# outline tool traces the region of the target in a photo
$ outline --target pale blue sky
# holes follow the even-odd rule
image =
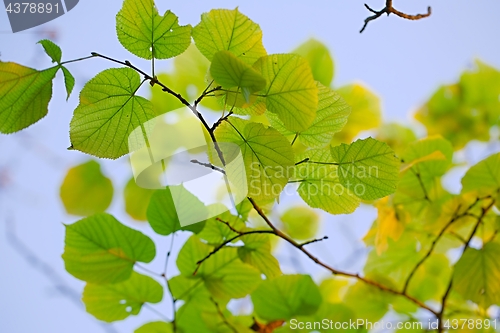
[[[433,7],[433,17],[415,22],[384,16],[370,24],[364,34],[358,34],[364,19],[369,13],[359,0],[297,1],[290,0],[250,1],[221,0],[203,1],[157,1],[160,12],[170,8],[180,19],[181,24],[197,24],[201,13],[214,8],[233,8],[238,6],[242,12],[261,25],[264,35],[264,43],[269,53],[288,52],[312,36],[325,43],[331,50],[336,63],[335,87],[354,81],[364,82],[382,98],[385,119],[409,122],[411,112],[428,98],[438,85],[456,80],[461,72],[477,57],[500,69],[500,47],[498,41],[500,2],[495,0],[472,1],[468,0],[394,0],[394,6],[409,13],[424,12],[429,4]],[[58,293],[51,282],[30,266],[5,242],[6,218],[14,220],[18,237],[42,259],[51,265],[68,285],[80,292],[83,284],[66,273],[60,256],[63,250],[64,230],[62,223],[72,223],[77,217],[65,215],[58,197],[58,189],[67,168],[90,158],[80,153],[67,151],[69,122],[78,101],[75,93],[66,104],[62,78],[58,77],[54,86],[54,93],[48,116],[37,124],[15,135],[0,136],[0,332],[17,333],[71,332],[75,333],[104,332],[93,318]],[[121,1],[81,0],[77,7],[67,14],[40,27],[16,34],[11,34],[6,13],[0,11],[0,52],[2,61],[14,61],[40,69],[50,66],[50,62],[36,41],[47,37],[43,31],[55,31],[65,60],[86,56],[93,51],[120,59],[127,59],[148,70],[149,64],[130,55],[121,46],[115,36],[114,18],[121,6]],[[324,217],[324,232],[330,236],[329,241],[312,246],[312,250],[328,262],[350,270],[357,270],[362,262],[345,262],[360,244],[353,239],[360,239],[374,218],[374,209],[365,207],[348,216]],[[129,173],[127,158],[104,162],[104,172],[115,181],[115,197],[110,211],[129,223],[123,213],[121,192]],[[76,91],[80,89],[86,81],[110,64],[102,60],[93,59],[68,66],[77,79]],[[128,333],[147,320],[159,319],[145,308],[140,316],[114,325],[118,332]],[[290,272],[292,266],[288,249],[280,251],[284,271]],[[301,263],[309,273],[325,273],[300,256]],[[166,238],[154,238],[160,242],[158,253],[164,254],[169,243]],[[382,8],[385,0],[369,0],[373,8]],[[151,235],[148,225],[132,223],[135,227]],[[167,302],[157,308],[169,315]],[[159,258],[154,267],[161,267],[163,258]]]

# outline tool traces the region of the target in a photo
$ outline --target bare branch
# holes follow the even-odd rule
[[[395,9],[392,4],[392,0],[386,0],[386,7],[379,11],[373,9],[366,4],[365,3],[365,7],[371,12],[375,15],[370,16],[365,19],[364,24],[360,32],[361,34],[365,30],[369,22],[374,20],[378,18],[384,14],[390,15],[391,13],[402,18],[410,20],[417,20],[431,16],[431,7],[428,7],[426,14],[420,14],[412,15],[401,12]]]

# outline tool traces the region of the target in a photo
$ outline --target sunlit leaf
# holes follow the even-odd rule
[[[180,195],[183,197],[177,201],[179,205],[175,205],[172,195],[171,187],[161,190],[157,190],[152,194],[146,215],[149,222],[154,231],[161,235],[168,235],[179,230],[184,230],[191,231],[196,233],[201,231],[204,227],[204,222],[197,223],[181,227],[179,219],[179,213],[183,216],[190,215],[200,217],[207,215],[207,211],[205,206],[198,198],[188,191],[181,185],[176,187],[179,191],[175,191],[175,195]],[[180,213],[179,208],[185,211]]]
[[[267,54],[262,43],[262,32],[259,26],[244,15],[237,8],[233,10],[221,9],[214,9],[207,13],[202,14],[200,23],[193,28],[192,36],[197,47],[210,62],[218,51],[226,50],[231,52],[237,57],[247,64],[251,65],[259,58]]]
[[[271,254],[271,245],[269,235],[263,234],[251,234],[240,238],[244,242],[244,246],[238,248],[238,253],[239,257],[242,261],[255,267],[269,278],[273,278],[282,274],[278,260]]]
[[[100,166],[98,162],[92,160],[72,168],[68,172],[60,189],[60,196],[66,210],[69,214],[85,216],[103,212],[108,208],[111,203],[113,196],[113,186],[111,180],[102,174]]]
[[[130,52],[144,59],[165,59],[174,57],[185,51],[191,43],[191,25],[179,26],[177,16],[168,10],[163,16],[159,15],[157,8],[153,0],[125,0],[122,8],[116,17],[116,29],[119,41]]]
[[[398,178],[398,174],[400,163],[393,151],[388,145],[372,138],[360,139],[349,145],[345,144],[331,148],[333,159],[339,166],[338,172],[339,180],[344,186],[352,191],[359,197],[365,200],[372,200],[384,197],[395,192]]]
[[[38,41],[38,43],[42,45],[44,49],[47,54],[52,60],[53,63],[57,63],[59,64],[61,62],[62,52],[59,46],[57,45],[53,42],[49,40],[45,39]]]
[[[136,220],[143,221],[147,220],[146,214],[151,197],[155,191],[153,190],[143,188],[137,185],[135,179],[132,177],[127,183],[124,188],[123,197],[125,205],[125,210],[130,216]]]
[[[48,114],[48,104],[52,96],[52,82],[59,68],[55,67],[40,71],[11,62],[0,62],[0,132],[7,134],[13,133],[21,130],[35,123]]]
[[[266,88],[260,94],[266,97],[266,101],[267,109],[271,112],[276,113],[286,128],[292,131],[303,131],[310,127],[316,117],[316,111],[318,107],[318,89],[315,82],[309,65],[305,59],[297,55],[289,54],[276,54],[260,58],[253,66],[257,70],[260,72],[267,82]]]
[[[173,327],[171,323],[163,322],[151,322],[142,326],[134,331],[134,333],[173,333]]]
[[[155,117],[151,102],[144,98],[134,95],[141,84],[139,74],[129,68],[111,68],[100,73],[86,84],[80,94],[80,103],[75,110],[70,126],[70,135],[72,148],[98,157],[115,159],[129,152],[128,142],[129,136],[135,128],[141,127],[144,134],[149,133],[149,125],[145,123]]]
[[[346,125],[343,130],[336,134],[334,141],[335,143],[340,142],[349,143],[353,141],[360,132],[372,129],[378,127],[381,123],[382,119],[382,115],[380,98],[373,92],[363,85],[357,83],[337,88],[337,91],[351,108],[351,112]]]
[[[73,76],[66,67],[62,66],[61,68],[63,72],[64,76],[65,88],[66,88],[67,96],[67,100],[68,100],[73,90],[75,83],[75,79]]]
[[[266,114],[272,126],[285,135],[291,135],[296,134],[301,143],[309,147],[321,147],[325,146],[332,141],[334,134],[340,131],[347,122],[348,117],[350,113],[350,107],[341,96],[331,89],[317,82],[318,90],[318,108],[316,113],[316,117],[310,127],[306,130],[294,133],[286,128],[278,115],[270,112]]]
[[[155,280],[150,277],[133,272],[129,279],[123,282],[112,284],[106,284],[102,285],[89,283],[88,282],[83,292],[82,300],[88,312],[98,319],[103,321],[110,322],[122,320],[131,315],[138,315],[144,303],[157,303],[161,301],[163,297],[163,287]]]
[[[124,281],[130,278],[134,264],[138,261],[148,263],[154,259],[156,252],[154,243],[146,236],[141,233],[122,224],[112,216],[107,214],[97,214],[66,226],[65,250],[62,256],[64,260],[66,270],[78,279],[97,284],[116,283]]]
[[[302,44],[296,49],[292,53],[298,54],[302,56],[307,59],[312,70],[314,79],[318,81],[323,85],[330,86],[334,75],[334,65],[333,60],[327,47],[322,43],[312,38]]]
[[[233,118],[222,123],[217,129],[215,133],[218,140],[222,142],[227,142],[236,144],[240,147],[245,165],[249,196],[258,200],[263,199],[275,198],[280,194],[287,182],[292,168],[294,164],[293,157],[293,152],[288,140],[273,128],[263,126],[262,124],[254,123],[239,119]],[[223,145],[222,152],[226,151]]]
[[[464,193],[475,190],[483,192],[485,194],[492,194],[494,198],[500,191],[500,153],[498,153],[490,156],[470,168],[462,179],[462,193]]]
[[[466,299],[474,302],[487,309],[491,305],[500,303],[500,262],[497,260],[500,255],[500,244],[496,243],[486,243],[483,248],[479,250],[472,248],[467,248],[465,252],[455,266],[453,278],[453,288],[457,291]]]
[[[283,224],[285,232],[290,236],[295,239],[300,240],[309,240],[313,238],[316,234],[318,230],[319,224],[319,215],[313,210],[307,207],[300,206],[296,206],[290,208],[284,212],[281,216],[281,220]]]
[[[284,275],[271,280],[266,280],[253,292],[251,296],[254,306],[254,310],[259,317],[268,321],[277,320],[287,320],[300,315],[310,315],[315,313],[321,305],[322,298],[318,288],[310,276],[306,275]]]

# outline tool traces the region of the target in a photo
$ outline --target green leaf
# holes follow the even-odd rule
[[[221,142],[227,142],[236,144],[240,147],[245,165],[249,196],[257,200],[262,200],[274,198],[280,194],[287,182],[294,163],[293,158],[293,151],[287,139],[274,129],[263,125],[259,123],[254,123],[233,117],[222,123],[215,132],[217,140]],[[223,144],[221,149],[225,155],[229,155],[231,147],[226,148]]]
[[[171,323],[161,322],[151,322],[142,326],[134,331],[134,333],[173,333],[173,327]]]
[[[116,16],[116,29],[119,41],[130,52],[139,57],[146,59],[166,59],[174,57],[182,53],[188,48],[191,43],[191,25],[179,26],[177,16],[168,10],[163,16],[159,15],[158,11],[153,0],[125,0],[122,8]]]
[[[340,131],[344,126],[350,113],[350,106],[345,102],[341,96],[331,89],[316,81],[318,89],[318,108],[316,113],[316,117],[310,127],[306,130],[295,133],[286,129],[283,123],[276,114],[270,112],[266,114],[272,126],[285,135],[290,135],[297,134],[299,141],[303,144],[309,147],[323,147],[332,141],[334,134]]]
[[[100,164],[95,161],[91,160],[87,162],[70,169],[67,174],[60,189],[60,196],[67,213],[75,215],[86,216],[103,212],[108,208],[111,203],[113,196],[113,186],[111,180],[102,174]]]
[[[354,311],[357,319],[362,319],[371,322],[378,322],[389,310],[389,306],[393,300],[393,296],[377,288],[360,281],[358,281],[348,289],[347,293],[342,303]]]
[[[223,50],[216,53],[213,58],[210,68],[210,72],[216,83],[225,88],[231,88],[235,87],[244,88],[248,88],[251,93],[262,90],[266,86],[266,82],[260,73],[238,58],[231,52]]]
[[[453,278],[453,288],[462,295],[465,299],[473,301],[485,309],[494,304],[497,305],[500,303],[500,264],[498,260],[500,253],[500,244],[492,242],[484,245],[482,249],[478,250],[473,248],[467,248],[465,252],[455,266]]]
[[[295,239],[300,240],[309,240],[315,236],[318,230],[319,224],[319,215],[313,210],[307,207],[296,206],[292,207],[285,211],[281,217],[285,232],[290,236]]]
[[[338,165],[339,180],[345,187],[351,190],[360,198],[366,200],[372,200],[384,197],[395,192],[398,179],[400,163],[393,151],[388,145],[372,138],[360,139],[349,145],[345,144],[331,148],[333,159]]]
[[[316,117],[316,111],[318,107],[318,89],[312,75],[308,62],[303,58],[297,55],[289,54],[275,54],[261,58],[252,66],[260,72],[267,82],[266,88],[261,92],[266,98],[266,106],[269,111],[277,114],[279,118],[287,129],[295,132],[305,130],[310,127]]]
[[[409,144],[417,140],[417,136],[411,128],[395,123],[385,123],[378,128],[377,134],[375,138],[380,141],[387,143],[396,153],[399,157],[403,152],[407,148]]]
[[[258,59],[267,54],[262,42],[262,32],[259,26],[244,15],[242,15],[237,8],[233,10],[221,9],[214,9],[207,13],[202,14],[200,23],[193,28],[192,36],[198,49],[211,62],[215,54],[219,51],[226,50],[231,52],[237,57],[250,66]]]
[[[347,104],[351,106],[351,112],[349,116],[349,119],[343,130],[337,133],[334,143],[341,142],[350,143],[357,137],[360,132],[372,129],[380,126],[382,119],[382,115],[380,98],[373,92],[366,87],[359,84],[350,84],[352,85],[343,86],[337,89],[337,93],[341,95]]]
[[[53,63],[57,63],[60,64],[62,55],[62,51],[61,51],[60,47],[51,41],[46,39],[42,39],[37,43],[42,45],[47,55],[51,58]]]
[[[327,47],[322,43],[313,38],[311,38],[296,49],[292,53],[300,55],[307,59],[312,70],[313,76],[315,80],[320,82],[323,86],[330,86],[334,75],[334,65],[333,60],[329,51]]]
[[[492,194],[500,192],[500,153],[496,153],[481,161],[470,168],[462,179],[462,193],[464,193],[476,190],[486,193]]]
[[[214,298],[221,299],[240,298],[244,297],[253,291],[261,283],[260,272],[251,266],[242,262],[238,257],[236,249],[227,247],[220,250],[215,254],[211,256],[201,264],[196,274],[196,278],[202,281],[210,293]],[[182,275],[192,276],[198,266],[197,262],[208,256],[213,248],[201,242],[196,236],[192,236],[184,245],[179,254],[177,260],[177,265]]]
[[[73,90],[75,83],[75,79],[73,76],[66,67],[62,66],[61,68],[63,72],[64,76],[65,87],[67,92],[67,99],[65,100],[68,100]]]
[[[179,219],[179,215],[184,217],[189,216],[196,216],[197,220],[203,221],[207,215],[207,210],[204,204],[198,198],[188,191],[181,185],[177,186],[170,186],[163,190],[158,190],[154,192],[150,200],[149,206],[147,208],[147,219],[155,232],[161,235],[168,235],[179,230],[191,231],[198,234],[204,227],[205,223],[203,222],[193,224],[182,227]],[[173,194],[176,198],[174,204]]]
[[[13,133],[21,130],[35,123],[48,114],[48,104],[52,96],[52,82],[59,68],[55,67],[40,71],[11,62],[0,62],[0,132],[7,134]]]
[[[138,261],[147,263],[153,260],[156,253],[155,246],[151,239],[141,233],[122,224],[111,215],[102,213],[88,217],[66,227],[65,250],[62,256],[67,271],[78,279],[97,284],[117,283],[129,279],[132,273],[134,264]]]
[[[199,237],[205,240],[210,244],[214,244],[216,245],[220,244],[226,240],[233,237],[238,234],[233,231],[226,225],[222,222],[217,219],[219,219],[227,223],[234,229],[238,231],[243,231],[245,228],[245,223],[242,219],[237,216],[232,215],[229,211],[223,213],[211,218],[207,220],[205,226],[202,231],[198,235]],[[208,206],[209,211],[214,208],[218,207]],[[217,211],[221,211],[218,208]]]
[[[269,235],[263,234],[253,234],[241,237],[241,238],[245,246],[237,248],[239,257],[243,262],[251,265],[267,276],[267,278],[273,278],[282,274],[278,260],[271,254],[271,245]]]
[[[100,73],[86,84],[80,94],[80,103],[75,110],[70,126],[70,136],[72,144],[72,148],[98,157],[115,159],[129,153],[128,140],[133,130],[140,126],[143,134],[147,134],[151,125],[148,121],[155,117],[151,102],[144,98],[134,95],[141,84],[139,74],[129,68],[111,68]]]
[[[301,183],[297,190],[302,199],[312,208],[319,208],[332,214],[344,214],[351,213],[360,205],[360,199],[340,182],[338,172],[338,167],[333,159],[330,149],[318,149],[305,151],[296,158],[298,164],[295,169],[294,181]],[[305,160],[306,158],[312,161],[323,163],[323,164],[300,162]]]
[[[146,221],[147,219],[146,213],[152,196],[155,191],[153,190],[143,188],[137,185],[133,176],[127,183],[124,189],[123,196],[124,196],[125,210],[130,216],[136,220],[141,221]]]
[[[123,282],[103,285],[88,283],[84,288],[82,300],[85,305],[87,312],[91,314],[98,319],[107,322],[122,320],[131,315],[138,315],[142,307],[146,303],[159,303],[163,297],[163,287],[155,280],[150,277],[133,272],[129,279]]]
[[[255,313],[261,318],[268,321],[277,320],[287,320],[300,315],[312,315],[317,311],[322,302],[322,297],[317,286],[309,275],[284,275],[271,280],[264,281],[251,295]]]

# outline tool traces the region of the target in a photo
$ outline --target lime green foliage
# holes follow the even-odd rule
[[[146,221],[147,219],[146,212],[152,196],[155,191],[153,190],[143,188],[137,185],[133,176],[127,183],[124,189],[123,198],[125,206],[125,210],[130,216],[136,220],[141,221]]]
[[[305,130],[310,127],[316,116],[316,112],[318,105],[318,90],[307,61],[303,58],[296,55],[288,54],[276,54],[260,58],[253,66],[260,72],[267,82],[266,88],[260,93],[266,97],[266,104],[268,111],[277,114],[286,128],[292,131],[300,131]]]
[[[7,134],[19,131],[35,123],[47,115],[48,109],[48,104],[52,96],[52,81],[57,73],[58,68],[54,67],[41,71],[26,67],[10,62],[0,62],[0,132]]]
[[[119,41],[127,50],[141,58],[148,59],[165,59],[174,57],[185,51],[191,43],[191,25],[181,26],[178,23],[178,17],[168,10],[163,16],[159,15],[158,11],[153,0],[125,0],[121,9],[116,18],[116,29]]]
[[[138,261],[146,263],[152,261],[156,253],[154,243],[146,236],[141,233],[122,224],[112,216],[107,214],[97,214],[66,226],[66,241],[65,250],[62,256],[64,260],[67,271],[77,278],[92,283],[99,284],[116,283],[125,281],[130,278],[134,264]]]
[[[145,123],[155,117],[152,105],[147,99],[134,95],[141,84],[140,77],[135,71],[129,68],[113,68],[102,72],[88,82],[80,93],[80,103],[75,110],[70,126],[71,148],[99,157],[115,159],[129,152],[128,145],[129,136],[135,128],[140,126],[144,134],[148,133],[148,129],[151,125]]]
[[[397,178],[400,162],[388,145],[372,138],[362,140],[358,140],[350,145],[343,144],[331,149],[333,160],[338,163],[339,168],[338,171],[340,182],[348,189],[355,192],[358,197],[365,200],[372,200],[384,197],[395,192],[398,176]]]
[[[428,101],[415,113],[415,118],[425,125],[429,134],[440,134],[451,142],[455,149],[462,149],[466,143],[472,140],[489,141],[489,127],[500,125],[500,101],[498,97],[500,93],[500,72],[479,60],[476,63],[477,69],[465,72],[457,83],[440,87]]]
[[[352,141],[360,132],[372,129],[378,127],[381,123],[382,115],[380,98],[376,94],[363,85],[357,83],[338,88],[337,91],[344,99],[351,108],[351,114],[350,114],[346,125],[341,132],[336,135],[336,141],[348,143]]]
[[[500,264],[498,260],[500,253],[500,244],[496,243],[489,243],[479,250],[469,247],[457,263],[454,272],[453,281],[455,288],[465,299],[470,300],[486,308],[491,305],[500,303]]]
[[[330,52],[326,46],[320,42],[314,39],[310,39],[301,45],[291,53],[294,53],[300,55],[307,59],[309,63],[315,80],[319,81],[322,85],[326,86],[330,86],[334,76],[334,64]]]
[[[338,168],[329,148],[325,149],[319,149],[306,151],[296,157],[297,163],[306,159],[317,163],[301,163],[296,166],[295,174],[296,180],[301,183],[298,188],[298,192],[301,197],[310,207],[322,209],[331,214],[342,214],[351,213],[360,205],[360,199],[340,182],[338,172]]]
[[[172,324],[164,322],[152,322],[144,325],[137,329],[134,333],[173,333],[173,329]]]
[[[214,9],[207,13],[202,14],[200,23],[193,28],[192,36],[197,47],[210,62],[218,51],[226,50],[231,52],[247,64],[251,65],[258,59],[267,54],[262,42],[262,32],[259,26],[244,15],[237,10]]]
[[[45,40],[40,40],[38,43],[42,45],[44,49],[47,54],[52,60],[53,63],[56,63],[61,64],[62,52],[59,46],[58,46],[50,40],[44,39]]]
[[[106,285],[88,283],[85,287],[82,299],[87,311],[98,319],[103,321],[110,322],[122,320],[131,315],[138,315],[144,303],[157,303],[161,301],[163,297],[163,288],[159,283],[150,277],[133,272],[129,279],[123,282],[112,284],[104,284]]]
[[[340,131],[347,122],[348,117],[350,113],[350,107],[340,95],[331,89],[317,82],[318,92],[318,107],[314,121],[308,129],[294,133],[286,128],[278,116],[279,115],[269,112],[266,114],[272,126],[285,135],[290,135],[297,134],[297,137],[302,144],[309,147],[323,147],[332,141],[334,134]]]
[[[92,160],[72,168],[68,172],[61,186],[60,193],[61,199],[66,210],[69,214],[85,216],[103,212],[108,208],[112,200],[114,191],[111,180],[103,175],[99,163]]]
[[[189,213],[190,211],[199,215],[202,214],[206,214],[206,207],[200,200],[191,193],[186,190],[182,186],[178,186],[179,191],[174,194],[182,196],[182,203],[179,208],[175,206],[170,186],[163,190],[157,190],[152,195],[148,206],[147,207],[147,219],[155,232],[161,235],[168,235],[180,230],[186,230],[198,233],[204,227],[204,223],[200,223],[189,225],[185,227],[181,227],[178,215]],[[180,211],[184,209],[184,213]]]
[[[264,281],[258,289],[253,292],[251,296],[256,314],[263,319],[269,321],[280,319],[287,320],[302,315],[309,315],[315,313],[321,304],[322,298],[317,286],[312,280],[310,276],[304,275],[286,275],[269,281]]]
[[[327,328],[314,326],[295,327],[294,322],[339,324],[360,319],[372,322],[390,319],[408,323],[420,321],[491,318],[500,304],[500,213],[500,153],[491,151],[491,155],[465,171],[461,194],[450,193],[447,189],[456,174],[452,168],[469,154],[453,153],[474,139],[488,140],[499,124],[500,71],[478,61],[476,70],[464,73],[458,83],[440,88],[416,114],[431,135],[423,138],[407,126],[381,123],[382,114],[380,98],[360,82],[333,89],[334,62],[326,46],[312,38],[290,53],[267,55],[259,26],[236,9],[215,9],[203,14],[197,26],[181,26],[171,10],[160,16],[153,0],[125,0],[115,22],[119,41],[132,54],[151,61],[145,65],[94,53],[81,59],[62,61],[62,50],[48,39],[39,42],[55,66],[41,71],[0,61],[0,133],[11,133],[26,128],[46,115],[56,73],[61,68],[68,99],[76,82],[64,65],[91,58],[124,66],[106,69],[84,85],[70,125],[71,149],[102,158],[116,159],[135,149],[149,148],[146,160],[162,167],[148,179],[168,181],[169,186],[156,190],[144,189],[128,178],[119,207],[124,207],[131,220],[148,221],[146,232],[155,234],[160,252],[155,266],[144,266],[156,257],[156,246],[150,238],[104,213],[113,199],[113,186],[94,160],[70,169],[61,187],[61,199],[68,213],[89,217],[67,226],[63,258],[67,272],[87,283],[82,298],[88,312],[106,322],[122,320],[148,307],[162,319],[140,326],[135,333],[213,333],[370,332],[370,327]],[[331,214],[350,214],[363,202],[376,216],[363,239],[367,252],[361,268],[346,272],[328,254],[330,243],[319,243],[327,237],[318,236],[319,216],[314,207]],[[206,176],[228,176],[233,189],[248,190],[231,203],[225,184],[215,186],[176,179],[175,173],[182,162],[188,162],[199,182]],[[175,157],[162,156],[157,150],[165,146],[154,139],[154,126],[165,125],[169,144],[175,143]],[[174,314],[155,304],[170,292]],[[150,85],[151,101],[136,95],[143,85]],[[289,207],[289,197],[298,194],[305,203]],[[155,68],[168,68],[167,58],[173,58],[170,73],[155,73]],[[318,275],[296,275],[316,264]],[[275,256],[274,249],[287,251],[283,263]],[[467,329],[459,332],[493,332],[492,329]],[[350,249],[346,249],[347,263],[351,263]],[[194,186],[203,191],[194,196]],[[188,221],[203,221],[182,227]],[[170,267],[175,260],[178,273]]]
[[[277,197],[281,192],[288,181],[293,165],[293,152],[288,140],[273,128],[263,126],[262,124],[254,123],[235,118],[222,123],[216,130],[216,136],[219,141],[237,144],[241,149],[243,156],[249,189],[249,196],[259,200],[263,200]]]
[[[266,85],[265,79],[254,69],[228,51],[219,51],[214,56],[210,68],[210,72],[216,83],[225,88],[231,88],[240,87],[248,103],[250,94],[262,90]]]
[[[298,207],[291,207],[281,215],[281,220],[283,224],[284,228],[287,234],[293,238],[299,240],[307,240],[311,239],[316,235],[319,225],[319,215],[313,210],[307,207],[296,206]]]

